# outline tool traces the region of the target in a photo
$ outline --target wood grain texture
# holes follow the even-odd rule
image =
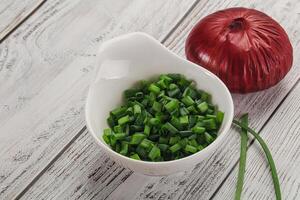
[[[144,1],[134,0],[119,1],[103,0],[99,1],[91,0],[57,0],[47,2],[0,45],[0,123],[1,127],[0,140],[0,199],[11,199],[24,190],[29,183],[42,173],[44,168],[74,140],[84,125],[83,109],[85,97],[92,73],[95,55],[99,45],[102,41],[124,33],[135,31],[144,31],[159,39],[163,38],[186,12],[194,1],[192,0],[183,2],[178,0],[170,1]],[[116,171],[112,171],[111,178],[115,176]],[[103,163],[108,162],[103,159]]]
[[[43,0],[29,0],[13,1],[1,0],[0,3],[0,40],[1,40],[23,21],[26,18],[38,7],[45,1]]]
[[[286,99],[267,125],[263,129],[260,133],[270,148],[277,167],[282,193],[282,199],[287,200],[295,200],[300,199],[300,175],[299,173],[300,159],[300,85],[299,83],[292,92]],[[258,199],[262,200],[271,199],[275,199],[273,184],[267,161],[264,154],[259,144],[255,142],[248,150],[247,167],[243,192],[242,199]],[[215,199],[233,199],[235,188],[237,172],[237,168],[235,168],[221,188],[215,196]]]
[[[212,12],[226,7],[239,6],[244,6],[256,8],[265,12],[271,15],[282,24],[289,34],[295,50],[295,63],[293,69],[281,83],[274,87],[266,91],[244,95],[234,95],[236,116],[243,112],[249,112],[251,124],[254,128],[259,129],[265,124],[272,113],[285,97],[289,91],[300,77],[298,65],[299,65],[299,59],[297,55],[299,46],[299,16],[296,11],[300,4],[294,0],[286,1],[262,1],[243,2],[241,5],[239,1],[220,1],[200,1],[197,5],[177,29],[165,42],[168,48],[180,55],[184,57],[184,42],[193,25],[202,17]],[[239,135],[232,129],[228,137],[216,153],[206,161],[199,164],[193,171],[161,178],[155,177],[148,177],[134,173],[107,198],[113,200],[121,199],[209,199],[213,194],[235,165],[238,159],[239,151]],[[56,171],[65,170],[69,180],[73,179],[72,189],[68,188],[66,192],[79,186],[89,183],[86,178],[86,173],[92,168],[97,171],[97,165],[95,161],[101,154],[100,150],[94,148],[87,148],[81,159],[85,159],[84,169],[73,171],[68,170],[69,166],[67,165],[62,169],[64,162],[63,158],[67,158],[69,154],[63,154],[59,161],[55,162],[50,168]],[[65,176],[48,178],[51,172],[48,170],[24,196],[25,199],[32,197],[43,197],[43,192],[52,193],[58,188],[65,187],[56,183],[57,180],[62,180]],[[78,146],[80,139],[69,148],[80,149]],[[78,182],[78,177],[82,177],[82,181]],[[94,180],[92,175],[89,180]],[[57,196],[46,196],[52,198]],[[86,155],[96,155],[94,157]]]

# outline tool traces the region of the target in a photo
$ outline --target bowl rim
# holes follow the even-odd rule
[[[217,148],[217,145],[221,143],[224,139],[229,130],[233,120],[234,110],[234,106],[232,97],[230,91],[221,79],[211,72],[203,67],[181,57],[176,54],[167,48],[157,40],[153,37],[143,32],[134,32],[126,34],[111,39],[101,44],[98,51],[97,58],[98,63],[100,53],[105,50],[105,47],[112,43],[129,38],[136,36],[140,37],[141,36],[146,38],[150,40],[158,45],[173,56],[191,66],[198,69],[200,73],[205,73],[209,76],[211,76],[217,81],[221,84],[223,90],[225,91],[226,97],[229,101],[229,112],[227,113],[228,117],[228,120],[224,126],[223,130],[220,132],[218,132],[218,137],[210,144],[202,150],[190,155],[176,160],[164,161],[157,161],[159,162],[152,161],[136,160],[118,153],[113,150],[106,144],[99,139],[95,133],[91,125],[90,114],[89,106],[88,106],[90,98],[92,85],[93,83],[89,86],[88,94],[86,99],[85,108],[85,115],[86,125],[88,130],[93,137],[100,146],[110,153],[127,161],[132,162],[136,164],[140,164],[150,166],[167,165],[185,161],[189,160],[193,160],[198,157],[202,157]]]

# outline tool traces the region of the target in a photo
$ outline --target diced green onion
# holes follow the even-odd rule
[[[160,157],[161,155],[160,149],[156,146],[154,145],[148,155],[148,156],[151,160],[155,160],[155,159]]]
[[[206,142],[209,144],[213,142],[214,141],[214,137],[212,137],[209,133],[205,132],[204,134]]]
[[[104,128],[103,135],[103,140],[108,144],[110,144],[110,138],[112,134],[112,130],[109,128],[105,129]]]
[[[136,133],[134,134],[133,134],[131,139],[130,144],[138,144],[147,136],[141,133]]]
[[[217,128],[216,121],[213,119],[206,119],[208,120],[203,120],[204,125],[206,129],[213,130]]]
[[[191,145],[186,145],[184,150],[191,153],[195,153],[199,150],[197,148]]]
[[[171,123],[168,122],[164,124],[163,127],[164,129],[168,130],[171,134],[175,134],[179,132],[178,131]]]
[[[128,151],[128,143],[126,142],[122,142],[121,145],[121,149],[119,153],[123,155],[127,155]]]
[[[140,81],[136,87],[126,90],[124,93],[125,100],[122,105],[112,110],[109,114],[107,121],[110,128],[104,130],[102,136],[103,141],[111,147],[111,149],[123,155],[134,159],[159,162],[179,159],[201,150],[210,144],[218,136],[217,132],[221,126],[225,114],[217,109],[219,108],[211,102],[210,94],[199,90],[195,86],[195,82],[187,79],[182,74],[161,74],[158,79]]]
[[[109,127],[113,128],[115,126],[115,122],[112,116],[111,115],[107,118],[107,122],[109,126]]]
[[[136,103],[133,107],[134,116],[135,115],[142,113],[141,112],[141,106],[137,104]]]
[[[208,109],[208,106],[206,102],[201,102],[203,103],[198,104],[198,106],[197,106],[201,113],[205,113]]]
[[[177,100],[173,100],[171,101],[165,105],[166,110],[169,112],[171,112],[178,108],[178,101]]]
[[[123,131],[123,129],[121,125],[116,125],[118,126],[114,126],[114,132],[117,133],[122,133]]]
[[[156,118],[151,118],[149,121],[149,123],[154,126],[155,126],[160,124],[160,120]]]
[[[169,145],[165,144],[163,144],[159,143],[158,146],[162,152],[168,151],[167,150],[169,147]]]
[[[174,137],[170,137],[169,142],[170,145],[172,145],[176,143],[180,140],[180,137],[176,136]]]
[[[111,111],[111,114],[117,118],[119,118],[123,115],[127,113],[126,112],[127,108],[125,107],[120,107],[118,108],[117,108]]]
[[[140,146],[142,146],[144,148],[149,148],[151,145],[152,143],[153,142],[147,139],[143,139],[141,143],[140,142]]]
[[[153,110],[157,112],[161,112],[162,106],[159,102],[155,101],[154,102],[152,108]]]
[[[146,125],[145,124],[144,130],[144,134],[147,136],[149,136],[151,130],[150,126]]]
[[[161,136],[159,139],[159,143],[164,144],[168,144],[169,140],[169,138]]]
[[[181,125],[188,125],[189,124],[189,120],[187,115],[185,116],[183,116],[179,118],[179,121]]]
[[[183,137],[188,137],[192,135],[194,133],[192,131],[188,130],[184,131],[180,131],[179,134]]]
[[[187,106],[190,106],[194,104],[195,103],[193,99],[189,96],[184,96],[181,101]]]
[[[178,143],[175,144],[168,149],[173,153],[174,153],[178,151],[182,148],[180,144]]]
[[[128,123],[130,120],[129,115],[125,115],[127,116],[122,117],[119,119],[118,120],[118,124],[121,125]]]
[[[116,133],[115,135],[114,133],[114,138],[115,136],[116,140],[120,140],[125,138],[126,136],[126,134],[124,133]]]
[[[218,111],[216,115],[216,119],[217,123],[221,124],[223,120],[224,116],[224,112]]]
[[[159,94],[160,90],[160,88],[154,84],[151,84],[148,89],[150,89],[148,90],[156,94]]]
[[[192,128],[192,132],[197,134],[201,134],[205,132],[206,130],[204,127],[196,126]]]
[[[131,155],[130,158],[137,160],[141,160],[138,154],[134,153],[136,154]]]

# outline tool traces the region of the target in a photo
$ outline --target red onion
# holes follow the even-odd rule
[[[254,9],[240,8],[231,8],[216,12],[207,16],[197,23],[189,35],[187,39],[185,48],[187,59],[208,69],[221,78],[231,91],[243,93],[256,91],[268,88],[279,82],[287,73],[291,68],[293,57],[293,50],[291,44],[285,31],[275,20],[263,13]]]

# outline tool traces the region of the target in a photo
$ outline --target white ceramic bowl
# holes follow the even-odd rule
[[[170,174],[191,169],[198,163],[212,154],[220,145],[224,139],[231,125],[233,117],[233,103],[231,95],[227,88],[219,78],[207,70],[192,63],[174,54],[152,37],[144,33],[137,32],[121,36],[113,39],[102,44],[97,55],[97,63],[94,80],[90,86],[86,104],[86,119],[87,127],[99,146],[99,149],[107,154],[117,162],[134,171],[147,175],[158,176]],[[225,112],[224,121],[219,131],[217,139],[211,144],[203,150],[192,155],[178,160],[161,162],[156,162],[140,161],[131,159],[115,152],[103,141],[102,137],[103,129],[108,127],[106,120],[110,111],[121,103],[123,91],[131,87],[139,80],[146,79],[164,73],[179,73],[196,82],[198,87],[212,94],[213,103],[218,105],[219,109]]]

